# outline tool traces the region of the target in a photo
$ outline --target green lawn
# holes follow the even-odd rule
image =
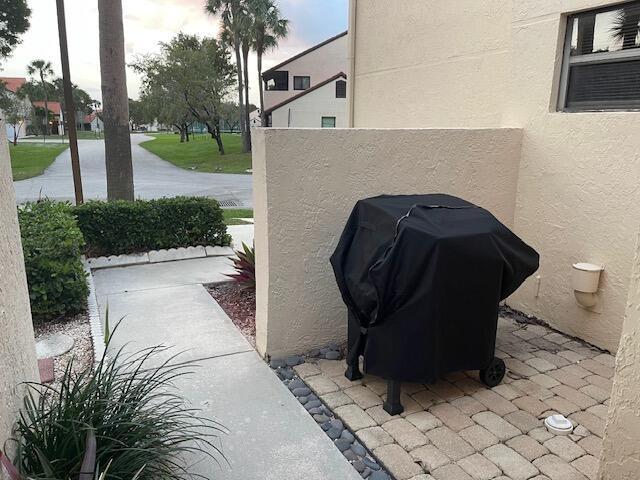
[[[41,175],[44,171],[55,159],[58,155],[68,148],[68,145],[49,143],[45,144],[25,143],[19,144],[16,146],[10,144],[10,151],[13,180],[21,180]]]
[[[249,223],[236,219],[240,218],[253,218],[253,209],[223,209],[224,221],[226,225],[248,225]]]
[[[151,134],[156,138],[139,144],[144,148],[165,160],[179,167],[200,172],[229,173],[245,174],[247,169],[251,169],[251,154],[241,153],[241,135],[229,134],[223,134],[222,138],[226,154],[222,156],[218,152],[216,142],[207,134],[195,134],[189,142],[180,143],[180,135],[170,134]]]

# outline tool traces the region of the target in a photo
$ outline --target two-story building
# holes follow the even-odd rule
[[[345,31],[310,48],[265,71],[262,75],[265,86],[264,100],[266,119],[266,126],[281,127],[313,128],[324,127],[345,127],[347,106],[346,95],[347,89],[346,85],[347,77],[345,73],[348,67],[348,49],[347,32]]]

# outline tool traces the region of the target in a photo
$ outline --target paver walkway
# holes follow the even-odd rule
[[[304,409],[257,354],[201,284],[221,280],[230,270],[228,258],[210,257],[183,261],[98,270],[93,274],[101,311],[108,304],[111,325],[120,317],[125,317],[113,340],[113,348],[128,344],[125,348],[136,349],[159,344],[174,345],[176,351],[186,351],[183,360],[196,360],[199,367],[190,377],[181,380],[178,386],[186,398],[207,416],[218,420],[231,432],[221,438],[221,445],[230,466],[216,464],[209,459],[197,463],[192,471],[206,477],[243,480],[258,479],[277,480],[290,479],[319,480],[330,479],[355,480],[361,478]]]
[[[131,134],[135,193],[137,198],[147,199],[188,195],[212,197],[221,201],[228,200],[242,206],[252,207],[252,176],[248,175],[193,172],[177,167],[142,148],[139,144],[152,138],[142,134]],[[74,193],[70,160],[70,153],[67,148],[42,175],[13,183],[18,203],[36,200],[42,196],[52,199],[73,201]],[[104,144],[104,140],[78,140],[84,193],[85,199],[106,199],[106,178]]]
[[[434,385],[403,384],[402,391],[403,414],[391,418],[382,408],[387,384],[380,379],[366,376],[362,381],[350,382],[344,377],[345,361],[318,360],[318,369],[305,363],[293,369],[378,458],[398,480],[492,480],[595,480],[614,372],[614,357],[539,325],[522,325],[505,318],[499,318],[497,355],[506,361],[508,372],[502,384],[490,390],[479,382],[476,371],[453,374]],[[555,412],[569,417],[577,427],[571,436],[553,436],[543,427],[543,419]]]

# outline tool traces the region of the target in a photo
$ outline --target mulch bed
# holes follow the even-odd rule
[[[208,285],[207,289],[211,295],[219,304],[251,344],[255,348],[255,313],[256,307],[255,294],[255,290],[243,289],[238,283],[225,283],[223,284]]]
[[[34,325],[35,338],[36,342],[47,336],[57,333],[62,333],[68,335],[74,339],[74,345],[72,349],[65,354],[54,359],[54,373],[56,382],[60,380],[70,360],[73,359],[73,371],[77,373],[82,371],[91,366],[93,362],[93,348],[88,313],[82,313],[75,316],[50,322],[42,322]]]

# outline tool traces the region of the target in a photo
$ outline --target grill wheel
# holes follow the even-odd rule
[[[490,388],[492,388],[500,384],[504,377],[506,372],[506,367],[504,362],[501,358],[494,357],[490,364],[486,368],[479,371],[479,377],[483,384],[484,384]]]

